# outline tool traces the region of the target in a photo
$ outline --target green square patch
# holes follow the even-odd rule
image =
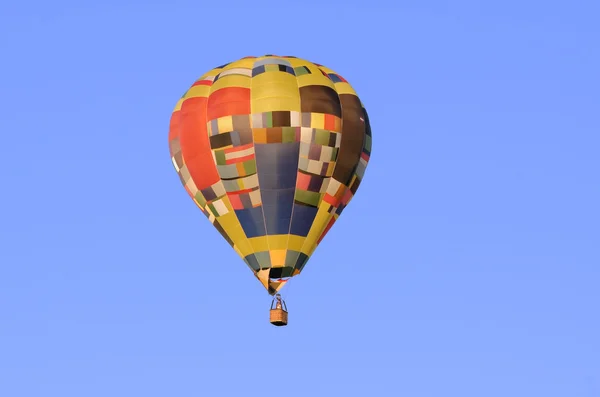
[[[321,194],[318,192],[314,192],[298,189],[297,188],[295,195],[295,200],[299,201],[299,202],[314,206],[314,207],[318,207],[318,205],[321,199]]]
[[[256,160],[254,159],[249,160],[244,162],[243,163],[244,170],[246,175],[251,175],[256,173]]]
[[[294,70],[296,76],[299,76],[307,74],[311,74],[310,70],[304,66],[298,66],[300,67],[295,67]]]
[[[215,150],[214,152],[215,154],[216,164],[219,165],[226,165],[226,159],[224,150]]]
[[[273,127],[273,116],[272,112],[267,112],[263,114],[263,121],[264,127],[270,128],[268,127]]]
[[[296,128],[294,127],[283,127],[282,130],[282,143],[291,143],[295,142],[295,132]]]
[[[326,130],[320,129],[315,129],[315,143],[326,146],[330,143],[329,142],[330,132]]]
[[[206,201],[204,197],[200,191],[197,191],[194,197],[197,202],[203,207],[206,205]]]

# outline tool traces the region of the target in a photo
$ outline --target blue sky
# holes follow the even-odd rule
[[[0,130],[5,135],[0,176],[3,183],[0,212],[0,395],[13,397],[178,396],[257,396],[283,390],[287,396],[326,396],[588,397],[600,395],[600,208],[600,148],[599,3],[591,1],[417,2],[244,2],[95,2],[34,2],[3,5],[0,14]],[[170,113],[177,99],[195,79],[210,68],[244,56],[269,54],[295,55],[333,68],[352,83],[369,111],[373,133],[373,155],[360,191],[306,266],[283,290],[290,312],[290,326],[278,329],[268,324],[269,295],[186,195],[170,162],[167,140]],[[351,241],[363,249],[349,251],[340,242]]]

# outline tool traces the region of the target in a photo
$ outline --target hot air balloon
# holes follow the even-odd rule
[[[186,191],[215,228],[239,255],[270,294],[275,296],[271,305],[271,324],[287,325],[287,307],[278,293],[286,282],[301,273],[311,255],[354,196],[364,176],[371,150],[371,134],[368,115],[354,89],[341,75],[324,66],[291,56],[266,55],[259,57],[246,57],[210,70],[199,78],[177,102],[170,120],[169,143],[171,160]]]

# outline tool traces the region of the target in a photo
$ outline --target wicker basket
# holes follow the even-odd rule
[[[287,307],[285,302],[278,293],[273,300],[271,305],[270,314],[270,321],[272,325],[279,326],[284,326],[288,324],[288,316]]]
[[[280,308],[270,309],[270,323],[276,326],[283,326],[287,325],[288,321],[288,312]]]

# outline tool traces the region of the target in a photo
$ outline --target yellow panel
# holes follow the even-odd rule
[[[300,103],[298,97],[272,96],[254,100],[252,102],[252,113],[259,113],[277,111],[300,111]]]
[[[321,72],[317,70],[317,73],[313,72],[312,74],[308,74],[297,76],[297,83],[298,87],[302,87],[312,85],[321,85],[329,87],[335,89],[334,84],[330,79],[321,74]]]
[[[306,239],[305,237],[294,235],[289,235],[288,237],[287,248],[290,250],[297,251],[301,251],[303,245]]]
[[[233,242],[235,244],[239,244],[242,240],[247,239],[245,235],[234,212],[229,212],[219,218],[219,222],[226,233]]]
[[[268,245],[270,250],[282,250],[287,248],[288,239],[288,235],[286,234],[283,234],[279,235],[269,235],[268,238]]]
[[[254,249],[250,243],[247,238],[236,242],[237,248],[238,246],[239,252],[238,252],[243,259],[244,258],[249,255],[255,253]]]
[[[268,251],[269,249],[267,238],[267,236],[261,236],[257,237],[249,238],[248,240],[252,246],[254,250],[254,252],[259,252]]]
[[[237,74],[230,74],[232,75],[227,75],[219,78],[212,86],[211,91],[215,91],[222,88],[229,87],[235,87],[250,88],[251,84],[251,77],[241,75]]]
[[[218,119],[217,120],[218,130],[220,133],[224,133],[228,132],[233,131],[233,120],[232,116],[225,116]]]
[[[338,94],[350,94],[357,95],[355,91],[351,86],[349,83],[343,82],[339,82],[341,83],[335,83],[335,90],[336,90]]]
[[[206,85],[198,85],[190,88],[184,96],[183,99],[191,98],[196,97],[208,97],[211,87]]]
[[[300,100],[296,78],[291,74],[280,72],[266,72],[252,78],[252,89],[251,93],[252,107],[252,113],[261,113],[281,110],[286,111],[301,111]]]
[[[311,122],[310,124],[311,128],[322,129],[326,128],[325,127],[325,115],[321,113],[312,113],[311,116]]]
[[[293,78],[293,81],[287,80],[276,80],[272,82],[268,82],[259,84],[253,82],[252,87],[251,100],[259,100],[263,98],[276,96],[279,97],[287,97],[296,98],[299,102],[299,93],[295,78],[288,74],[286,75]],[[285,74],[282,72],[275,72],[279,74]]]
[[[272,250],[285,249],[296,251],[301,251],[303,245],[306,238],[301,236],[293,235],[283,234],[281,235],[276,235],[264,236],[249,238],[248,240],[255,252],[260,252]]]
[[[271,265],[274,268],[283,267],[285,263],[285,259],[287,251],[284,249],[279,249],[270,251]]]

